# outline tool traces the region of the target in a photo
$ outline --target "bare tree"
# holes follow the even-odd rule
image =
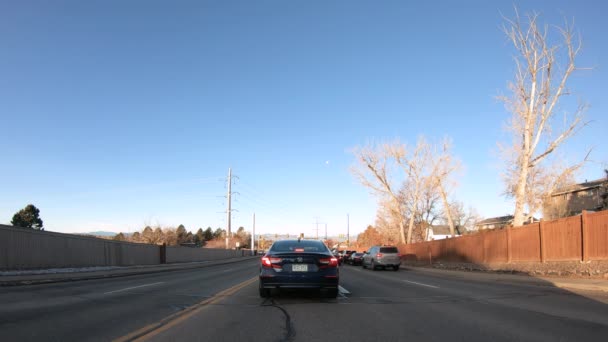
[[[357,242],[359,246],[364,248],[368,248],[374,245],[382,243],[384,239],[382,235],[372,226],[368,226],[365,231],[357,236]]]
[[[451,153],[451,142],[447,137],[439,144],[439,148],[435,147],[430,155],[432,159],[432,169],[430,177],[433,186],[438,193],[441,199],[443,207],[444,215],[447,221],[450,231],[451,236],[455,237],[455,226],[450,204],[448,198],[451,190],[455,183],[452,178],[453,174],[459,170],[461,166],[460,161],[454,158]]]
[[[563,128],[556,129],[558,105],[563,97],[571,93],[566,85],[569,78],[577,68],[574,61],[581,49],[581,39],[574,34],[572,26],[567,23],[562,27],[556,29],[560,36],[560,42],[555,44],[548,37],[549,30],[547,26],[538,26],[539,14],[533,14],[522,20],[516,10],[515,20],[506,19],[503,29],[516,51],[515,61],[516,69],[515,79],[508,85],[513,96],[500,98],[512,115],[507,128],[513,133],[513,146],[502,149],[506,156],[507,170],[504,174],[507,188],[506,193],[515,199],[514,226],[522,225],[526,218],[524,213],[530,184],[535,172],[542,167],[542,162],[569,138],[585,125],[582,115],[587,106],[581,104],[572,112],[563,114]]]
[[[420,195],[417,202],[413,205],[409,205],[405,207],[406,210],[405,217],[414,217],[414,225],[412,235],[412,241],[416,242],[425,240],[428,234],[428,230],[441,215],[440,201],[440,197],[432,177],[428,176],[427,175],[421,185]],[[408,197],[406,196],[407,186],[401,191],[406,202]],[[412,207],[416,210],[411,211]],[[412,200],[411,195],[409,200]]]
[[[482,219],[478,212],[472,207],[468,207],[466,210],[463,203],[459,201],[454,201],[449,204],[450,212],[452,216],[453,222],[455,227],[458,227],[465,230],[460,233],[464,233],[467,231],[471,231],[475,230],[475,224]],[[444,218],[446,213],[443,213]]]
[[[369,144],[363,147],[358,147],[353,150],[356,159],[356,163],[350,170],[361,183],[361,184],[368,188],[376,195],[387,204],[389,212],[394,213],[400,217],[398,217],[400,232],[400,239],[403,244],[406,241],[404,229],[404,219],[401,215],[402,211],[402,204],[399,194],[399,184],[395,175],[395,163],[394,150],[404,149],[403,144],[396,141],[392,143],[374,144]]]
[[[411,148],[400,142],[387,143],[357,148],[353,151],[357,162],[351,170],[361,183],[387,203],[389,212],[397,217],[401,243],[411,243],[418,203],[423,189],[423,185],[426,180],[426,170],[429,150],[429,146],[424,138],[420,138],[415,147]],[[407,235],[405,231],[405,212],[409,212]],[[404,173],[400,174],[396,170],[400,170]]]
[[[161,242],[165,243],[169,246],[175,246],[179,245],[180,242],[175,228],[167,228],[163,229],[163,238]]]
[[[396,206],[391,205],[391,201],[389,197],[385,199],[380,199],[379,204],[377,211],[375,224],[374,226],[377,231],[384,236],[387,237],[388,243],[395,243],[400,241],[400,227],[399,222],[403,220],[403,213],[400,213],[392,209]]]
[[[419,213],[417,209],[420,200],[424,192],[425,187],[428,183],[428,166],[430,149],[429,145],[424,137],[420,137],[417,142],[416,147],[408,149],[406,145],[394,145],[391,149],[391,154],[397,164],[405,174],[405,179],[401,193],[407,205],[406,208],[409,212],[409,219],[406,243],[411,243],[416,217]]]

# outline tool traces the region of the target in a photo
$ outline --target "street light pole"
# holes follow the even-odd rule
[[[251,251],[252,255],[254,254],[255,236],[255,213],[253,213],[253,225],[251,239]]]
[[[349,225],[349,214],[347,214],[347,245],[350,246],[350,242]]]

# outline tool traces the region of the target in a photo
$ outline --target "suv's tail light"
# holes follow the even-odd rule
[[[319,259],[319,263],[321,264],[320,268],[335,267],[339,266],[338,265],[338,259],[334,257],[329,257],[331,258],[323,258]]]
[[[378,258],[380,258],[384,255],[381,253],[377,253],[376,256]]]
[[[397,257],[401,258],[400,257],[402,256],[401,253],[397,253]]]
[[[263,267],[272,268],[281,268],[280,264],[282,260],[283,259],[279,258],[264,256],[262,259],[262,265]]]

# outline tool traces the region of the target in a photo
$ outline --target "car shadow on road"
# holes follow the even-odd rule
[[[327,297],[327,293],[323,290],[313,289],[274,289],[271,291],[271,295],[270,299],[274,300],[283,304],[290,304],[323,303],[336,303],[340,297],[340,295],[336,298]]]

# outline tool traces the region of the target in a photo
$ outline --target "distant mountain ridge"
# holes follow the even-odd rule
[[[86,235],[103,236],[114,236],[118,233],[107,231],[93,231],[95,232],[91,232],[83,233]]]

